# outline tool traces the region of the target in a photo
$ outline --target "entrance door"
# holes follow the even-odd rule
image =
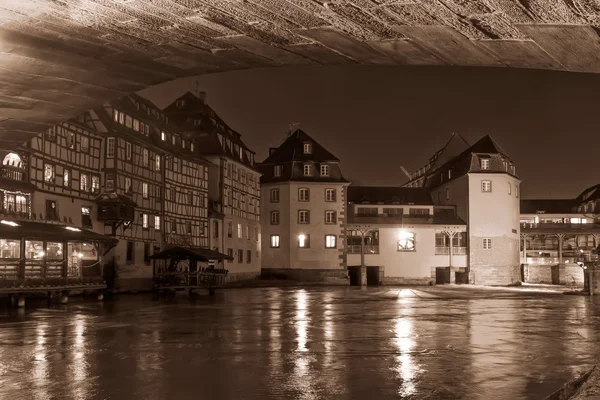
[[[370,285],[377,286],[380,284],[379,273],[379,267],[377,266],[371,266],[367,267],[367,285],[372,286]]]
[[[450,282],[450,268],[448,267],[437,267],[436,270],[436,284],[449,284]]]
[[[350,285],[353,286],[359,286],[360,284],[360,266],[349,266],[348,269],[348,273],[350,280]]]

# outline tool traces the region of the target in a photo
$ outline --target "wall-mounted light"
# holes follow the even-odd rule
[[[73,227],[68,226],[64,228],[71,231],[77,232],[81,231],[81,229]]]
[[[1,223],[5,225],[12,226],[14,227],[19,226],[18,224],[12,221],[2,220],[0,222]]]

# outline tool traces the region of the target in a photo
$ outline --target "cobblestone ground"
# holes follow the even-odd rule
[[[0,309],[0,399],[394,399],[541,399],[600,359],[600,298],[520,291],[436,287],[407,289],[391,288],[265,288],[224,290],[213,296],[175,296],[156,299],[149,295],[122,296],[101,303],[79,298],[66,306],[29,302],[26,310],[9,310],[5,304]]]

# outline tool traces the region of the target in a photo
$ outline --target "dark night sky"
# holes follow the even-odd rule
[[[260,69],[210,75],[174,81],[140,92],[162,108],[186,90],[194,90],[198,80],[200,90],[207,91],[209,104],[231,127],[243,134],[242,138],[257,154],[257,160],[262,161],[270,148],[280,145],[291,122],[299,122],[301,128],[340,158],[344,175],[353,182],[365,185],[387,185],[400,184],[407,181],[399,166],[412,171],[424,165],[430,156],[444,144],[452,132],[459,132],[472,143],[484,134],[491,134],[516,163],[518,174],[523,181],[522,196],[528,198],[536,197],[545,198],[574,197],[586,188],[598,183],[599,113],[600,75],[590,75],[528,70],[500,69],[370,67],[353,66]]]

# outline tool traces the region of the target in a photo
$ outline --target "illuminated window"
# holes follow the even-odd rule
[[[73,149],[75,146],[75,134],[76,133],[68,131],[70,132],[67,132],[67,146],[71,149]]]
[[[509,181],[508,186],[507,190],[508,188],[508,195],[511,195],[511,184]]]
[[[308,188],[300,188],[299,191],[299,201],[309,201],[310,197],[310,192]]]
[[[142,224],[143,228],[148,228],[149,224],[148,220],[149,222],[148,214],[144,213],[142,215]]]
[[[271,214],[271,225],[277,225],[281,222],[280,221],[279,219],[280,215],[279,211],[272,211]]]
[[[132,128],[133,124],[133,120],[131,116],[127,115],[126,114],[125,121],[125,126],[128,128]]]
[[[322,177],[326,177],[329,176],[329,165],[321,165],[320,168],[320,174]]]
[[[279,177],[281,176],[282,168],[281,166],[275,166],[274,169],[274,175],[275,177]]]
[[[480,166],[482,170],[489,170],[490,168],[490,159],[488,158],[481,158],[480,161]]]
[[[148,149],[143,149],[142,152],[143,166],[149,166],[149,153]]]
[[[44,180],[47,182],[53,182],[54,180],[55,174],[55,170],[54,165],[48,164],[45,165],[44,174]]]
[[[237,237],[240,239],[242,239],[243,236],[241,235],[243,234],[242,229],[242,224],[238,224],[237,227]]]
[[[148,198],[149,196],[149,190],[148,183],[144,182],[142,185],[142,192],[143,198]]]
[[[161,159],[160,155],[156,155],[155,162],[155,169],[156,171],[160,171],[161,167]]]
[[[89,151],[89,138],[86,136],[81,136],[81,140],[80,144],[81,150],[82,151],[86,152]]]
[[[312,144],[310,143],[304,143],[303,146],[303,150],[304,154],[311,154],[312,152]]]
[[[70,185],[70,183],[69,170],[65,169],[63,172],[63,186],[65,187],[69,187]]]
[[[280,236],[278,235],[271,235],[270,240],[270,247],[273,248],[279,248],[280,246]]]
[[[166,133],[163,131],[161,131],[161,139],[162,141],[166,141]]]
[[[113,137],[109,137],[111,138],[107,138],[106,147],[106,154],[107,158],[114,158],[115,150],[115,138]]]
[[[279,189],[271,189],[270,194],[270,201],[273,203],[278,203],[279,201]]]
[[[325,238],[325,247],[328,248],[336,248],[336,236],[334,235],[326,235]]]
[[[100,177],[96,175],[92,175],[91,180],[91,189],[92,193],[99,193],[100,187]]]
[[[483,249],[486,250],[491,250],[492,248],[492,239],[490,238],[483,238]]]
[[[133,119],[133,128],[135,131],[139,131],[140,129],[140,124],[139,120],[135,119]]]
[[[481,188],[482,192],[492,192],[492,182],[489,180],[482,180],[481,183]]]
[[[81,174],[80,177],[80,191],[85,192],[86,192],[90,189],[89,175],[85,174]]]
[[[123,112],[119,112],[119,121],[117,121],[121,124],[124,124],[125,122],[125,114]]]
[[[161,223],[160,216],[154,216],[154,229],[156,230],[160,230],[161,226]]]
[[[310,248],[310,235],[303,234],[299,234],[301,235],[298,235],[298,247],[301,248]]]
[[[307,210],[299,210],[298,213],[298,223],[301,224],[308,224],[310,221],[310,212]]]
[[[187,148],[186,147],[186,140],[184,139],[182,139],[181,144],[183,149]]]
[[[127,160],[131,160],[132,156],[132,144],[128,142],[126,144],[126,158]]]
[[[335,224],[336,222],[336,211],[331,211],[327,210],[329,211],[325,211],[325,223],[328,224]]]
[[[120,121],[119,120],[119,114],[118,110],[114,109],[113,110],[113,120],[116,122]]]
[[[91,208],[89,207],[83,207],[81,208],[82,222],[82,227],[89,228],[93,227],[92,226],[91,212]]]
[[[172,135],[171,138],[172,145],[175,145],[176,143],[176,136],[174,135]]]
[[[127,177],[125,179],[125,193],[131,193],[132,189],[132,182],[131,178]]]
[[[313,165],[311,164],[304,164],[303,173],[304,171],[304,176],[312,176],[313,174]]]
[[[401,231],[398,235],[398,245],[397,250],[400,251],[415,251],[415,234],[411,232]]]
[[[325,192],[325,201],[330,202],[335,202],[336,200],[336,189],[326,189]]]

